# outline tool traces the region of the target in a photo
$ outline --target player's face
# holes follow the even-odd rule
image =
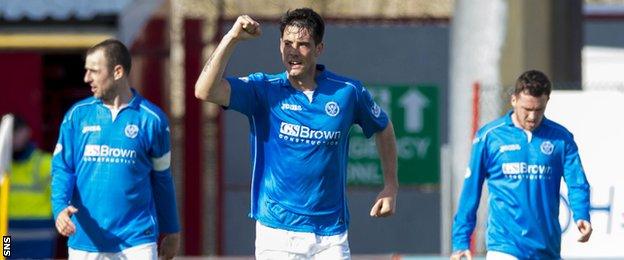
[[[523,92],[516,95],[512,95],[511,100],[512,107],[514,112],[512,116],[515,117],[515,121],[519,124],[520,127],[526,130],[531,131],[538,127],[542,121],[549,97],[544,94],[539,97],[535,97],[530,95]]]
[[[317,57],[321,54],[323,47],[323,43],[317,44],[312,37],[309,30],[295,26],[287,26],[284,30],[282,37],[280,39],[280,49],[282,61],[290,78],[297,79],[312,76],[313,78],[315,71]]]
[[[115,82],[112,71],[108,66],[108,64],[104,55],[104,51],[100,49],[88,55],[85,62],[85,69],[84,82],[90,86],[94,96],[99,99],[108,100],[115,96]]]

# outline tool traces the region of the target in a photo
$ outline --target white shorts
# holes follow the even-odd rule
[[[316,259],[323,260],[327,259],[336,260],[350,259],[350,252],[347,232],[336,235],[328,236],[320,236],[313,233],[303,232],[296,232],[268,227],[256,221],[256,228],[255,255],[257,260],[280,259]]]
[[[518,260],[518,258],[512,255],[506,253],[495,251],[488,251],[486,255],[486,260]]]
[[[68,259],[71,260],[119,260],[146,259],[157,260],[158,255],[157,250],[157,243],[149,243],[128,248],[120,252],[114,253],[95,252],[91,252],[69,248],[68,251]]]

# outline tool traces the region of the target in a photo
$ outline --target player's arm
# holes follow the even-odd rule
[[[195,95],[198,99],[209,102],[215,103],[222,106],[229,106],[231,89],[228,81],[223,78],[223,74],[226,66],[236,45],[239,41],[258,37],[261,33],[261,29],[259,24],[247,15],[240,15],[230,30],[222,39],[206,63],[195,85]]]
[[[180,228],[177,211],[174,185],[170,167],[171,163],[170,139],[168,123],[162,122],[158,128],[154,130],[152,145],[149,153],[152,163],[151,178],[151,182],[158,219],[159,229],[161,233],[175,233],[179,232]]]
[[[160,169],[154,168],[152,171],[152,185],[153,193],[158,218],[159,229],[161,233],[166,234],[176,233],[180,231],[175,196],[175,191],[170,169]],[[166,160],[170,160],[170,152],[162,156],[167,157]],[[165,160],[165,158],[154,158],[151,160]]]
[[[164,259],[173,259],[174,257],[177,253],[179,249],[180,239],[180,233],[178,232],[174,233],[164,234],[160,244],[158,248],[159,252],[158,251],[159,256],[163,258]]]
[[[487,158],[487,149],[486,140],[477,137],[473,142],[469,165],[466,171],[465,178],[458,206],[457,212],[454,218],[452,233],[453,256],[460,257],[468,254],[471,236],[476,224],[476,215],[482,191],[483,183],[487,174],[486,170]]]
[[[564,163],[564,179],[568,187],[568,197],[575,222],[582,236],[577,240],[580,242],[587,242],[589,239],[593,230],[591,226],[589,213],[590,205],[590,186],[586,178],[584,170],[581,163],[580,157],[578,153],[578,148],[572,137],[566,143],[564,150],[565,150]]]
[[[178,252],[180,236],[180,227],[177,210],[174,185],[170,165],[171,159],[169,126],[164,115],[162,115],[163,121],[154,131],[151,149],[149,153],[152,161],[151,180],[152,189],[156,208],[159,231],[163,238],[159,247],[159,255],[167,259],[173,258]]]
[[[375,135],[375,138],[377,150],[380,157],[384,181],[384,188],[377,197],[374,205],[371,210],[370,215],[374,217],[385,217],[394,214],[396,209],[396,198],[398,190],[397,167],[397,153],[396,140],[392,122],[390,120],[385,128],[385,129]]]
[[[75,226],[71,220],[71,216],[78,211],[70,203],[76,183],[73,142],[76,141],[73,137],[73,129],[71,121],[66,116],[61,125],[58,141],[53,154],[51,178],[51,201],[55,222],[55,226],[57,230],[61,235],[66,236],[72,235],[76,230]]]

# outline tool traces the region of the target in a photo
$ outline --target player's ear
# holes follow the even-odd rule
[[[125,72],[122,66],[120,65],[116,65],[113,69],[113,75],[115,80],[117,80],[123,77],[125,73]]]
[[[321,42],[315,46],[315,56],[319,57],[322,52],[324,48],[324,44],[325,43]]]
[[[510,103],[512,107],[516,107],[515,106],[517,102],[517,97],[515,93],[513,94],[512,94],[510,99]]]

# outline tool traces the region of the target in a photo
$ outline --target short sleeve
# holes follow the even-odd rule
[[[382,110],[380,106],[374,101],[369,91],[363,86],[356,88],[357,93],[355,111],[355,121],[362,129],[365,136],[369,138],[374,134],[378,132],[383,130],[387,125],[389,120],[386,113]]]
[[[225,109],[231,109],[249,116],[253,115],[266,101],[266,76],[261,73],[255,73],[245,77],[241,77],[237,78],[233,77],[228,77],[227,80],[230,84],[231,90],[229,106]]]

